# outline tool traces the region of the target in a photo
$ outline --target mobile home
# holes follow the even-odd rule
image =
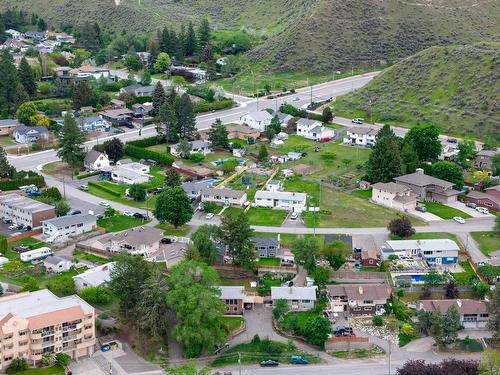
[[[46,247],[42,247],[37,249],[24,252],[20,254],[20,260],[24,262],[29,262],[37,260],[41,260],[51,255],[53,255],[53,251],[50,248]]]

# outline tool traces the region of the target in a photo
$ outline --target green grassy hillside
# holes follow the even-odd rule
[[[373,120],[405,127],[432,122],[439,126],[444,133],[473,138],[486,139],[500,143],[500,42],[462,46],[432,47],[399,62],[386,70],[366,86],[346,96],[340,97],[334,104],[335,111],[340,114],[370,118],[370,100],[372,104]]]

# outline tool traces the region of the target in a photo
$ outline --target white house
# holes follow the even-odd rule
[[[218,189],[216,188],[204,188],[201,192],[201,202],[210,202],[219,203],[228,206],[237,206],[241,207],[245,203],[247,199],[247,195],[245,191],[222,188]]]
[[[197,199],[200,197],[201,193],[202,190],[211,186],[213,182],[207,181],[199,181],[197,182],[182,182],[182,187],[190,199]]]
[[[279,191],[282,185],[281,182],[281,180],[271,180],[267,182],[265,186],[266,190],[271,192],[275,192]]]
[[[317,298],[316,293],[317,289],[316,285],[311,287],[271,287],[271,298],[274,304],[277,300],[282,299],[286,300],[288,304],[291,311],[306,311],[314,308],[314,304]]]
[[[417,198],[416,194],[408,186],[392,182],[386,183],[380,182],[372,185],[372,202],[401,211],[406,211],[415,207]]]
[[[72,262],[71,258],[69,258],[61,256],[55,256],[53,255],[48,257],[43,260],[43,264],[45,268],[48,272],[52,272],[57,273],[68,271],[72,266]]]
[[[426,260],[429,265],[455,265],[458,261],[458,253],[460,249],[458,245],[453,240],[447,239],[430,239],[428,240],[394,240],[386,241],[381,250],[381,256],[383,260],[387,260],[390,255],[413,257],[421,257]]]
[[[190,154],[199,153],[205,155],[212,152],[211,143],[206,141],[198,140],[193,141],[189,142],[191,146]],[[173,156],[180,157],[181,157],[181,155],[179,151],[179,147],[180,143],[179,143],[172,145],[170,148],[170,152]]]
[[[114,267],[115,262],[111,262],[89,269],[84,272],[73,277],[75,284],[76,291],[80,291],[87,287],[95,287],[100,286],[110,281],[110,274]]]
[[[255,197],[255,202],[254,206],[259,207],[263,207],[280,209],[287,210],[300,213],[306,209],[306,204],[307,194],[305,193],[292,192],[274,191],[267,191],[261,190],[256,192]]]
[[[134,162],[127,164],[116,166],[111,173],[111,177],[114,182],[128,184],[139,184],[148,182],[153,176],[148,175],[149,171],[149,166],[140,163]]]
[[[5,33],[11,35],[11,39],[12,38],[16,40],[21,40],[22,38],[22,33],[16,30],[12,29],[9,29],[5,31]]]
[[[266,111],[259,111],[257,112],[251,112],[244,115],[240,117],[240,121],[245,124],[252,128],[259,130],[260,132],[264,132],[271,122],[273,116]]]
[[[74,215],[68,215],[42,221],[43,229],[43,235],[48,243],[57,242],[62,242],[66,240],[71,236],[75,236],[92,231],[96,224],[96,218],[94,215],[86,214],[78,214]]]
[[[347,130],[346,137],[343,138],[343,144],[349,144],[361,146],[366,146],[370,147],[374,145],[376,141],[376,136],[379,131],[370,127],[353,127]]]
[[[106,154],[95,150],[90,150],[86,155],[84,161],[84,165],[87,169],[95,171],[101,170],[105,170],[110,168],[110,162]]]
[[[18,143],[24,143],[22,144],[31,143],[35,143],[41,140],[48,140],[49,136],[49,132],[45,126],[37,126],[29,127],[25,125],[19,125],[13,130],[12,135],[13,139]]]
[[[303,136],[305,138],[317,141],[328,141],[333,138],[335,134],[333,130],[326,127],[319,121],[308,119],[302,118],[297,121],[297,135]]]

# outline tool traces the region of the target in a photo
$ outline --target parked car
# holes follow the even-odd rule
[[[351,120],[352,123],[357,124],[363,124],[364,119],[360,118],[355,118]]]
[[[17,230],[18,228],[19,227],[15,224],[11,225],[7,228],[10,230]]]
[[[81,214],[82,212],[81,210],[75,209],[73,211],[72,209],[69,213],[69,215],[74,215]]]
[[[425,206],[416,206],[415,209],[416,211],[423,212],[427,212],[427,210]]]
[[[205,218],[208,220],[211,220],[214,216],[214,214],[213,213],[210,213],[206,214]]]
[[[101,201],[97,204],[100,204],[98,205],[104,207],[108,207],[110,206],[109,202],[105,201]]]
[[[132,217],[134,216],[134,213],[130,211],[123,211],[123,215],[125,216]]]
[[[162,238],[160,242],[163,244],[170,244],[172,243],[172,239],[167,237],[163,237],[165,238]]]
[[[352,327],[338,327],[333,331],[333,335],[336,336],[353,336],[354,334]]]
[[[482,207],[476,207],[476,211],[477,211],[484,214],[489,214],[489,212],[488,208]]]
[[[293,98],[293,101],[300,101],[300,97],[297,96]]]
[[[84,185],[81,185],[79,186],[80,190],[87,191],[89,190],[88,185],[82,184]]]
[[[136,212],[132,215],[136,218],[141,219],[147,219],[147,216],[145,214],[137,212]]]
[[[229,343],[224,343],[226,344],[216,345],[215,344],[215,349],[214,354],[216,355],[223,351],[224,350],[229,348]]]
[[[457,222],[457,223],[464,224],[466,223],[465,219],[461,217],[460,217],[456,216],[458,217],[453,217],[453,220]]]
[[[297,212],[293,212],[290,217],[291,220],[297,220],[298,218],[298,214]]]
[[[458,140],[455,138],[447,138],[447,142],[450,143],[454,143],[454,144],[458,143]]]
[[[102,214],[98,214],[94,216],[97,218],[95,219],[99,220],[104,218],[104,215]]]
[[[288,287],[292,287],[294,284],[295,283],[291,280],[287,281],[283,284],[283,286]]]
[[[264,360],[260,362],[260,366],[263,367],[275,367],[279,365],[279,362],[275,360],[270,359],[268,360]]]
[[[310,361],[306,358],[302,356],[298,355],[292,355],[290,358],[290,362],[293,364],[308,364],[309,362]]]
[[[476,209],[477,205],[475,203],[469,202],[465,204],[467,208],[468,207],[471,208]]]
[[[157,188],[153,190],[152,193],[152,194],[156,195],[161,193],[163,190],[163,188]]]

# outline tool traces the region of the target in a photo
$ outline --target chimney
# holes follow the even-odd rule
[[[424,170],[421,168],[417,168],[416,171],[416,173],[420,174],[424,174]]]
[[[457,299],[457,303],[458,307],[462,307],[462,301],[459,299]]]
[[[361,286],[359,286],[358,290],[360,295],[363,295],[363,287]]]

